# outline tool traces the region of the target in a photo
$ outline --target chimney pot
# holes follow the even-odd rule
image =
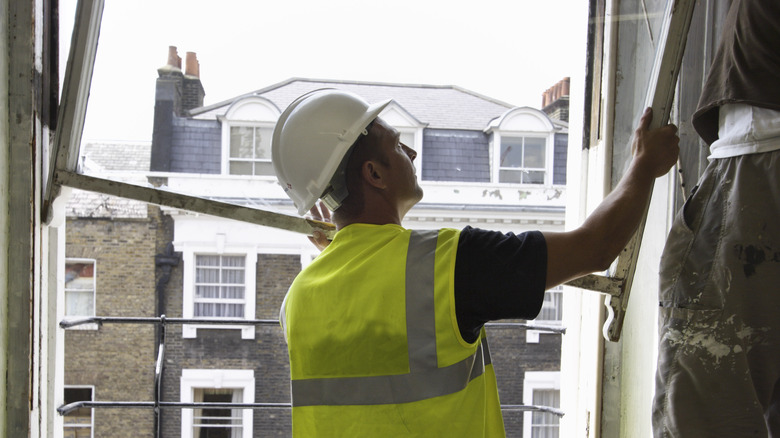
[[[181,59],[178,55],[176,46],[169,46],[168,57],[167,65],[173,66],[174,67],[181,68]]]
[[[199,63],[197,59],[197,56],[195,52],[186,52],[186,59],[185,74],[190,76],[199,77]]]

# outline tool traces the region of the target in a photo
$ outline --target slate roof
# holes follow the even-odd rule
[[[151,147],[151,143],[87,143],[82,146],[81,155],[85,158],[84,163],[88,168],[90,164],[96,164],[99,168],[92,170],[142,172],[148,172],[150,167]]]
[[[363,97],[371,103],[391,98],[418,120],[431,128],[481,130],[486,128],[491,120],[500,116],[515,106],[456,86],[419,85],[347,81],[323,80],[300,78],[294,78],[224,101],[191,110],[189,114],[198,119],[213,119],[219,115],[223,115],[234,101],[250,96],[261,96],[271,101],[282,111],[296,98],[307,92],[322,88],[335,88],[353,92]]]
[[[121,179],[129,182],[146,183],[145,175],[149,170],[151,151],[151,143],[86,143],[82,145],[80,166],[85,173],[99,173],[109,171],[119,173]],[[147,203],[77,189],[73,190],[66,206],[66,216],[81,218],[137,218],[141,219],[147,217]]]

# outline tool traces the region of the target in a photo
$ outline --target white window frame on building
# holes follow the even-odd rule
[[[94,409],[82,407],[63,417],[63,427],[62,434],[63,438],[90,438],[94,437]],[[88,385],[65,385],[64,388],[65,398],[64,396],[65,403],[70,403],[80,401],[94,401],[94,395],[95,393],[94,386]],[[89,399],[72,399],[67,396],[68,390],[87,390],[91,391]],[[72,423],[67,420],[76,417],[85,419],[86,415],[79,415],[89,411],[89,422],[85,423],[82,419]],[[89,435],[79,434],[75,429],[89,429]],[[74,434],[68,434],[67,428],[73,429]]]
[[[193,318],[243,318],[246,305],[246,281],[245,277],[246,269],[246,255],[217,254],[195,254],[195,271],[193,307]]]
[[[270,155],[270,145],[274,127],[281,113],[277,107],[267,99],[257,96],[250,96],[238,100],[231,105],[223,116],[217,117],[222,125],[222,160],[221,171],[222,175],[253,177],[262,177],[275,178]],[[234,128],[241,129],[252,129],[252,157],[234,157],[232,144]],[[256,157],[256,141],[258,134],[262,134],[262,143],[267,145],[267,157]],[[232,173],[232,166],[236,163],[247,163],[251,165],[252,173]],[[257,173],[257,166],[261,166],[263,170]]]
[[[195,315],[196,289],[198,282],[196,277],[197,269],[197,256],[202,255],[231,256],[244,257],[244,314],[242,318],[229,318],[253,320],[256,314],[256,280],[257,248],[252,245],[240,245],[227,240],[226,234],[218,233],[211,236],[210,241],[198,241],[174,242],[175,249],[182,252],[183,274],[183,307],[182,312],[183,318],[207,318]],[[187,338],[197,338],[197,328],[220,329],[240,329],[242,339],[255,339],[255,326],[192,324],[184,324],[182,328],[182,337]],[[224,300],[225,303],[236,304],[235,300]]]
[[[65,263],[64,307],[63,320],[75,319],[79,319],[87,317],[92,317],[96,315],[97,263],[96,259],[82,258],[66,258]],[[68,270],[68,266],[80,264],[87,265],[92,264],[92,272],[91,281],[81,281],[78,283],[92,283],[89,289],[82,287],[73,287],[73,281],[77,281],[77,279],[82,279],[81,275],[69,280],[69,272],[74,272]],[[85,296],[91,294],[90,305],[90,309],[84,313],[69,313],[69,298],[76,294]],[[95,324],[84,324],[71,329],[91,330],[95,330],[99,327]],[[89,277],[83,277],[85,279]]]
[[[549,117],[541,111],[527,107],[520,107],[508,111],[503,115],[491,122],[485,132],[490,135],[491,177],[491,182],[510,185],[549,186],[553,185],[553,174],[555,135],[555,127]],[[544,141],[544,162],[541,166],[522,163],[518,166],[505,166],[502,160],[505,156],[502,152],[506,143],[510,141],[515,142],[520,141],[520,145],[523,149],[521,157],[525,159],[526,140],[533,140],[539,139]],[[509,182],[502,181],[502,172],[517,172],[521,174],[520,182],[513,181]],[[533,180],[524,176],[531,172],[544,172],[540,182],[528,182]]]
[[[216,369],[183,369],[180,384],[181,403],[195,403],[198,390],[207,389],[229,389],[233,391],[232,403],[238,403],[249,404],[254,403],[255,385],[254,370]],[[251,408],[244,409],[231,409],[231,421],[239,417],[241,422],[241,433],[233,434],[231,438],[253,438],[253,412]],[[199,417],[203,417],[203,409],[183,408],[181,415],[181,438],[196,438],[193,432]]]
[[[526,371],[524,376],[523,389],[523,403],[526,405],[533,405],[560,408],[560,371]],[[559,436],[560,426],[560,417],[551,413],[540,411],[525,411],[523,421],[523,437],[529,438],[535,436],[547,437],[548,435],[543,435],[534,434],[534,430],[536,426],[543,427],[554,427],[558,430],[555,434],[550,436]],[[557,391],[559,400],[558,407],[546,402],[542,403],[534,403],[534,394],[538,391]],[[551,423],[538,424],[539,420],[549,420]]]

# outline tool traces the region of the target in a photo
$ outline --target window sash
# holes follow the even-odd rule
[[[499,164],[499,182],[504,183],[537,184],[544,184],[547,171],[546,166],[546,152],[547,138],[524,136],[520,137],[506,136],[501,138]]]
[[[531,417],[531,436],[534,438],[559,438],[560,419],[552,413],[540,411],[533,411]],[[560,391],[552,389],[533,389],[532,404],[539,406],[544,406],[556,408],[560,408]]]
[[[96,267],[96,260],[88,260],[66,259],[66,275],[64,291],[65,303],[65,316],[70,317],[74,317],[95,316]]]
[[[272,164],[270,139],[273,131],[269,128],[241,125],[230,126],[228,158],[228,174],[245,175],[275,175]]]
[[[218,318],[243,318],[245,314],[246,296],[246,263],[245,256],[216,255],[208,255],[204,254],[195,256],[195,274],[193,300],[193,316],[197,317]]]

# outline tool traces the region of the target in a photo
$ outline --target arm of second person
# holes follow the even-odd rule
[[[572,231],[560,233],[544,232],[548,255],[546,288],[550,288],[586,274],[607,269],[628,242],[639,225],[650,197],[654,179],[663,175],[676,163],[679,150],[679,140],[676,126],[670,124],[654,130],[648,128],[652,119],[652,112],[649,107],[645,111],[635,132],[633,146],[634,156],[629,169],[615,189],[610,193],[580,227]]]

